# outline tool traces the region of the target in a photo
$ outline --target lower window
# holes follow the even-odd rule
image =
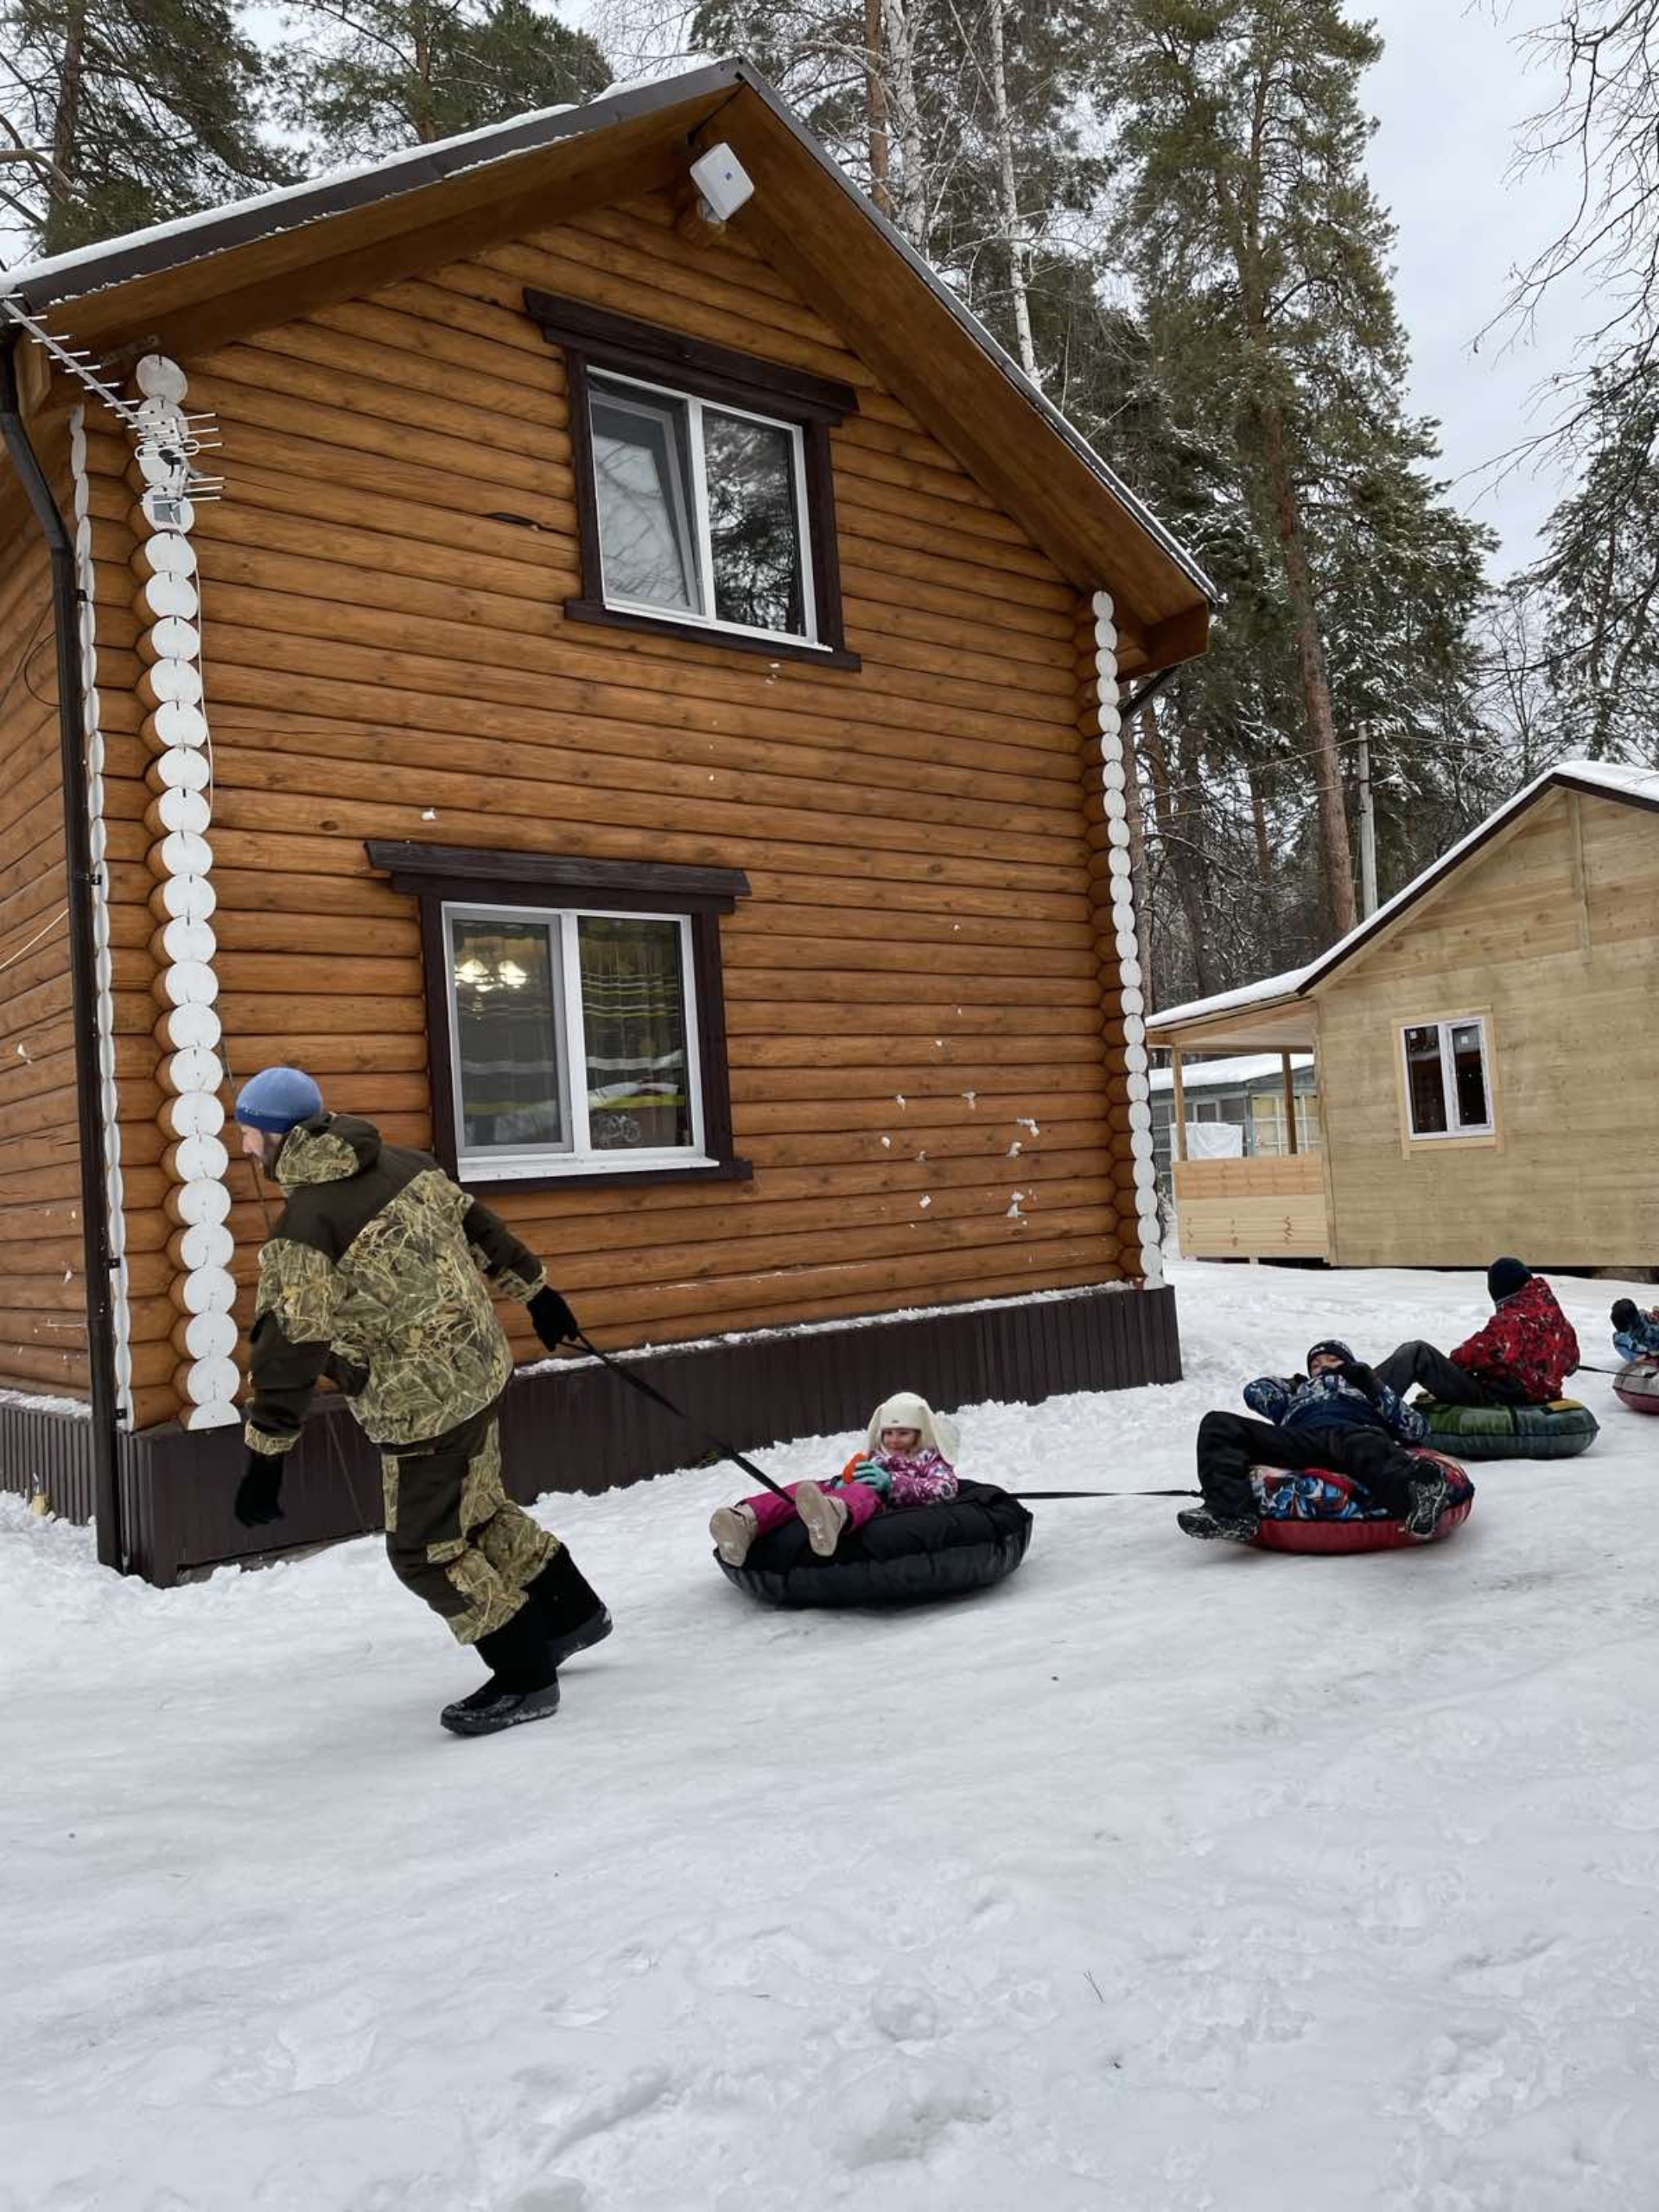
[[[1486,1025],[1482,1016],[1407,1026],[1402,1031],[1408,1135],[1413,1140],[1491,1135],[1495,1128]]]
[[[462,1178],[493,1178],[714,1165],[706,1151],[691,921],[690,917],[446,904],[443,908],[456,1151]]]

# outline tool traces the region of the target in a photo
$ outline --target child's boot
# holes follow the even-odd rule
[[[1440,1517],[1450,1500],[1450,1484],[1445,1471],[1432,1466],[1409,1484],[1410,1503],[1403,1522],[1406,1534],[1415,1541],[1433,1540]]]
[[[811,1550],[820,1557],[832,1556],[847,1523],[849,1512],[845,1499],[809,1480],[797,1486],[795,1499],[798,1514],[807,1528]]]
[[[758,1533],[758,1524],[753,1509],[745,1503],[718,1508],[711,1517],[709,1529],[721,1561],[733,1567],[742,1567]]]
[[[1178,1525],[1188,1536],[1205,1540],[1224,1540],[1247,1546],[1255,1542],[1260,1532],[1259,1518],[1250,1515],[1223,1515],[1205,1504],[1177,1512]]]

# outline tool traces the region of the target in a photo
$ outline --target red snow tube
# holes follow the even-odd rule
[[[1442,1540],[1469,1517],[1475,1486],[1460,1464],[1439,1452],[1419,1448],[1413,1456],[1439,1465],[1447,1475],[1452,1492],[1431,1538],[1409,1537],[1401,1519],[1376,1513],[1370,1508],[1362,1489],[1345,1477],[1323,1469],[1296,1472],[1258,1466],[1252,1473],[1262,1507],[1256,1547],[1271,1550],[1326,1554],[1375,1552]]]
[[[1614,1380],[1613,1389],[1622,1403],[1639,1414],[1659,1414],[1659,1361],[1644,1358],[1629,1363],[1621,1369]]]

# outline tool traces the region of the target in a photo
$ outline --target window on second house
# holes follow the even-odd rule
[[[671,615],[754,633],[816,640],[804,448],[801,427],[595,369],[588,378],[592,454],[605,604],[629,611]]]
[[[683,916],[446,905],[442,919],[448,962],[456,1150],[462,1175],[509,1178],[592,1170],[706,1165],[690,918]]]
[[[1408,1132],[1411,1139],[1491,1135],[1494,1128],[1486,1023],[1482,1017],[1471,1017],[1407,1026],[1402,1032]]]

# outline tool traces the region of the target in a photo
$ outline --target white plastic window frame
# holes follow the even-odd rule
[[[711,1167],[718,1164],[707,1152],[702,1083],[701,1034],[690,916],[683,913],[624,912],[597,906],[548,908],[442,901],[442,923],[457,1162],[460,1179],[511,1180],[614,1173],[619,1175],[676,1167]],[[453,974],[452,918],[522,925],[528,920],[556,926],[558,949],[556,994],[563,1028],[563,1061],[559,1070],[569,1126],[570,1143],[468,1150],[465,1140],[466,1119],[458,1004]],[[582,1001],[578,925],[582,918],[671,922],[678,929],[692,1142],[686,1146],[596,1148],[592,1145],[585,1013]]]
[[[704,612],[612,594],[605,573],[602,517],[599,518],[596,554],[601,604],[615,611],[693,625],[708,632],[826,649],[817,636],[817,606],[804,427],[724,400],[706,400],[696,394],[607,369],[595,361],[588,371],[590,443],[592,436],[591,409],[595,394],[605,397],[612,387],[629,388],[686,408],[695,512],[690,519]],[[800,632],[772,630],[721,620],[713,613],[715,594],[702,417],[707,410],[784,432],[789,436],[794,493],[797,549],[800,567],[804,628]],[[597,511],[598,483],[595,466],[594,495]]]
[[[1495,1103],[1489,1029],[1484,1015],[1470,1014],[1400,1024],[1400,1031],[1406,1135],[1409,1143],[1438,1143],[1496,1135]],[[1411,1030],[1437,1030],[1441,1078],[1449,1127],[1442,1130],[1421,1130],[1415,1125],[1408,1038]],[[1452,1031],[1471,1027],[1478,1032],[1483,1084],[1487,1105],[1486,1119],[1478,1124],[1458,1121],[1458,1102]]]

